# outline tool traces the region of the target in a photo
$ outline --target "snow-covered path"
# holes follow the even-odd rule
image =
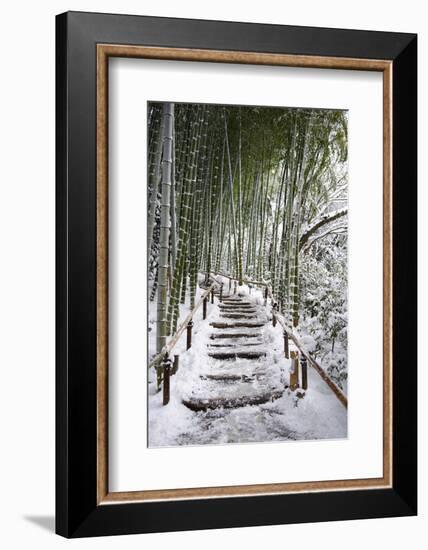
[[[149,445],[153,447],[162,446],[238,443],[271,441],[344,438],[347,434],[347,419],[346,410],[313,369],[309,368],[308,377],[308,390],[302,399],[288,389],[290,361],[284,358],[282,332],[278,325],[275,329],[270,322],[263,302],[252,296],[231,295],[213,307],[207,320],[200,323],[195,333],[193,347],[180,356],[180,370],[171,380],[171,402],[163,408],[160,394],[152,393],[149,399]]]

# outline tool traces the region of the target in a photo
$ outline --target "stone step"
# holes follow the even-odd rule
[[[250,304],[254,303],[249,300],[245,300],[245,299],[238,296],[239,297],[234,298],[233,296],[230,296],[224,299],[225,304],[226,303],[235,304]]]
[[[251,302],[246,301],[235,299],[237,300],[226,299],[221,302],[222,305],[231,306],[250,306],[255,305]]]
[[[220,304],[218,305],[221,311],[257,311],[257,310],[254,306],[250,306],[236,305],[237,306],[225,305]]]
[[[260,317],[263,316],[259,313],[261,312],[251,311],[223,311],[225,310],[220,311],[220,317],[238,318],[241,316],[245,317],[254,318]],[[233,317],[228,317],[231,316]]]
[[[254,346],[263,345],[264,343],[263,341],[253,342],[243,342],[243,343],[232,341],[234,342],[226,343],[218,343],[208,344],[209,349],[210,348],[218,348],[225,347],[223,348],[231,347],[235,347],[241,345],[250,346]]]
[[[229,300],[225,300],[219,303],[220,308],[221,307],[253,307],[257,305],[257,304],[249,302],[245,302],[236,300],[234,301]]]
[[[233,323],[229,323],[213,322],[209,324],[214,328],[224,329],[235,328],[256,328],[263,327],[265,323],[261,322],[257,323],[243,322],[238,322],[240,321]]]
[[[228,360],[240,358],[241,359],[258,359],[266,356],[266,352],[262,350],[261,351],[247,350],[249,351],[241,350],[235,351],[229,350],[231,351],[213,351],[208,353],[209,357],[216,359],[223,360]]]
[[[229,318],[232,319],[235,317],[237,320],[240,316],[247,317],[252,317],[250,318],[254,319],[257,317],[262,317],[262,315],[257,311],[226,311],[222,310],[221,312],[220,310],[220,316],[223,317],[229,317],[227,316],[232,315],[234,316]]]
[[[258,352],[262,352],[265,356],[266,352],[266,347],[264,342],[242,342],[236,339],[229,342],[225,343],[224,342],[212,345],[208,345],[208,352],[213,353],[218,353],[222,352],[229,353],[234,352],[232,353]]]
[[[262,314],[261,313],[256,311],[232,310],[221,310],[220,313],[221,316],[227,316],[231,315],[236,316],[246,316],[253,317],[259,315],[261,318]]]
[[[260,315],[260,312],[249,310],[248,311],[242,310],[221,310],[220,313],[221,316],[227,316],[231,315],[238,316],[247,316],[252,317]]]
[[[273,401],[281,397],[283,393],[284,389],[277,389],[275,390],[268,390],[263,392],[251,393],[244,392],[243,394],[235,396],[211,397],[209,398],[193,397],[183,400],[183,404],[193,411],[206,411],[211,409],[224,408],[230,409],[252,405],[257,405]],[[242,385],[249,385],[244,383]]]
[[[232,333],[221,333],[211,334],[210,338],[213,339],[234,338],[250,338],[259,337],[262,335],[259,333],[242,333],[238,332],[236,333],[230,332]]]
[[[237,319],[252,319],[256,320],[258,315],[254,314],[232,313],[222,313],[220,318]]]
[[[249,307],[257,305],[256,303],[247,301],[239,300],[233,300],[225,298],[222,302],[218,304],[222,307]]]
[[[215,373],[207,374],[200,375],[200,379],[203,380],[231,383],[239,382],[250,383],[254,382],[255,380],[259,381],[263,381],[265,377],[265,372],[253,373],[249,375],[242,373],[237,374],[224,372]]]
[[[229,304],[247,304],[252,305],[253,303],[253,302],[239,298],[235,298],[229,297],[224,299],[224,303]]]
[[[254,361],[253,359],[243,358],[238,358],[233,361],[227,360],[223,361],[218,361],[206,362],[205,369],[199,373],[202,374],[223,373],[234,374],[252,376],[256,373],[265,373],[267,368],[273,368],[271,364],[267,365],[265,361]],[[277,372],[276,368],[275,372]]]
[[[202,380],[209,380],[230,382],[241,381],[249,381],[253,379],[237,374],[229,374],[225,373],[225,374],[220,373],[218,374],[211,374],[201,375],[200,378]]]

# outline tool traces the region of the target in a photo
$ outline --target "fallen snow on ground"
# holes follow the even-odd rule
[[[278,325],[274,328],[268,318],[269,308],[265,308],[262,293],[244,286],[238,288],[238,293],[258,308],[258,319],[262,318],[267,322],[261,329],[245,329],[245,331],[261,333],[261,337],[236,339],[236,343],[239,349],[251,350],[265,348],[266,357],[255,360],[239,359],[232,361],[222,361],[209,357],[207,344],[222,342],[210,339],[212,333],[222,331],[209,326],[214,321],[226,322],[220,315],[217,297],[214,304],[208,303],[207,319],[202,321],[202,308],[198,310],[194,319],[192,346],[187,352],[185,332],[172,352],[180,355],[180,365],[177,374],[171,378],[171,397],[168,406],[162,406],[162,392],[157,392],[154,368],[149,371],[149,447],[258,442],[291,440],[344,439],[347,435],[347,411],[315,371],[308,367],[308,389],[303,398],[297,397],[296,393],[285,389],[280,398],[261,404],[228,409],[223,408],[194,412],[184,405],[183,401],[196,392],[205,392],[212,398],[219,386],[203,377],[222,368],[221,373],[250,375],[259,369],[265,376],[248,387],[248,393],[262,391],[264,383],[282,389],[288,384],[289,378],[290,361],[284,358],[282,328]],[[222,397],[237,395],[242,389],[243,383],[224,383]],[[188,314],[188,306],[181,306],[180,321]],[[150,345],[154,346],[155,326],[150,334]],[[228,282],[223,286],[227,295]],[[198,295],[202,295],[203,289],[198,289]],[[258,342],[256,347],[246,346]]]

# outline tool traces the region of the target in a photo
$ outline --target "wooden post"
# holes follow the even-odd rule
[[[188,350],[191,347],[192,343],[192,332],[193,322],[191,319],[187,325],[187,345],[186,349]]]
[[[155,367],[156,373],[156,388],[158,393],[161,389],[162,385],[163,372],[162,371],[162,365],[160,364]]]
[[[272,323],[273,327],[276,327],[277,321],[276,315],[277,305],[275,302],[272,307]]]
[[[166,353],[163,362],[163,404],[164,406],[168,404],[170,399],[170,385],[171,365],[171,361]]]
[[[214,304],[214,289],[212,289],[211,294],[211,303]]]
[[[222,302],[223,298],[223,283],[221,283],[220,286],[219,301]]]
[[[289,346],[288,333],[285,329],[283,332],[284,342],[284,353],[286,358],[289,359]]]
[[[229,277],[229,292],[230,292],[232,284],[232,281]]]
[[[266,285],[264,295],[264,304],[266,307],[268,296],[268,288]]]
[[[290,353],[291,359],[290,378],[290,382],[289,386],[292,391],[293,391],[299,387],[298,378],[298,368],[299,364],[298,353],[297,351],[291,351]]]
[[[174,360],[172,369],[171,374],[171,375],[175,375],[177,373],[179,366],[179,355],[174,355]]]
[[[207,305],[208,297],[205,297],[203,301],[203,320],[205,320],[207,315]]]
[[[238,293],[237,292],[237,281],[235,281],[234,284],[234,294]]]
[[[306,358],[302,353],[300,359],[301,368],[302,388],[303,390],[307,390],[308,386],[307,371],[307,360]]]

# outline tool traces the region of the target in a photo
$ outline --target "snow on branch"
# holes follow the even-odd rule
[[[342,225],[333,225],[328,228],[325,232],[315,235],[312,239],[307,242],[301,250],[305,252],[316,242],[324,238],[329,235],[338,235],[346,233],[347,229],[347,225]]]
[[[300,250],[305,246],[311,236],[315,234],[319,229],[325,225],[329,224],[346,215],[349,209],[345,208],[341,209],[328,213],[323,216],[310,227],[306,231],[300,238],[299,247]]]

